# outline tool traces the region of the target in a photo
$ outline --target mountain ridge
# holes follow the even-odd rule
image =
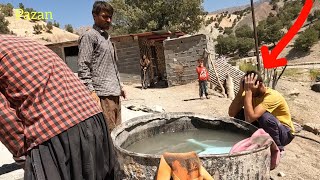
[[[247,3],[249,4],[237,6],[225,8],[217,10],[210,12],[208,13],[211,14],[218,14],[228,11],[230,13],[234,13],[234,12],[243,10],[249,7],[251,7],[250,3]],[[255,2],[254,1],[254,6],[257,6],[261,4],[262,3],[266,2],[270,2],[272,0],[260,0]]]

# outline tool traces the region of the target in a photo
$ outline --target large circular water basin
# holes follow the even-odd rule
[[[258,129],[251,124],[232,118],[221,118],[213,117],[191,113],[164,113],[144,116],[134,118],[122,124],[113,130],[111,134],[117,156],[119,162],[116,175],[116,179],[135,179],[140,180],[144,179],[149,180],[155,179],[162,153],[167,152],[177,153],[194,151],[197,152],[202,164],[214,179],[270,179],[270,144],[254,150],[233,154],[228,154],[234,144],[252,135]]]

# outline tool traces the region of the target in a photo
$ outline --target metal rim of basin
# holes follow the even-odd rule
[[[208,120],[221,120],[221,118],[195,113],[185,112],[176,112],[174,113],[161,113],[141,116],[130,119],[127,121],[116,127],[111,133],[111,137],[115,148],[122,153],[132,156],[147,158],[160,159],[162,155],[149,154],[139,153],[127,150],[121,147],[121,143],[120,146],[116,141],[118,135],[127,129],[133,126],[141,124],[146,124],[151,121],[155,120],[157,118],[162,118],[169,119],[173,117],[189,117],[191,116]],[[227,153],[221,154],[211,154],[199,155],[200,158],[205,157],[205,158],[210,157],[234,157],[255,153],[264,150],[270,147],[272,143],[273,142],[269,142],[268,144],[256,149],[252,150],[244,151],[237,153],[231,154]],[[228,117],[228,119],[236,120],[234,121],[229,121],[231,122],[242,121],[237,119]],[[254,126],[246,122],[243,123],[245,123],[252,126]],[[142,118],[145,121],[141,121]]]

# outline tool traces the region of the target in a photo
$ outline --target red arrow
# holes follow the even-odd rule
[[[274,68],[282,66],[284,66],[287,64],[287,60],[288,59],[284,58],[277,59],[278,56],[298,32],[301,27],[302,27],[310,12],[312,8],[313,4],[313,0],[306,0],[303,8],[299,16],[296,21],[286,34],[278,43],[272,51],[270,54],[269,51],[268,47],[264,45],[264,46],[261,47],[261,51],[264,65],[264,68],[271,69],[269,68]]]

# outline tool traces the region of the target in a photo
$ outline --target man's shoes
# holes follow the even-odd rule
[[[210,97],[208,96],[206,96],[206,99],[210,99]]]

